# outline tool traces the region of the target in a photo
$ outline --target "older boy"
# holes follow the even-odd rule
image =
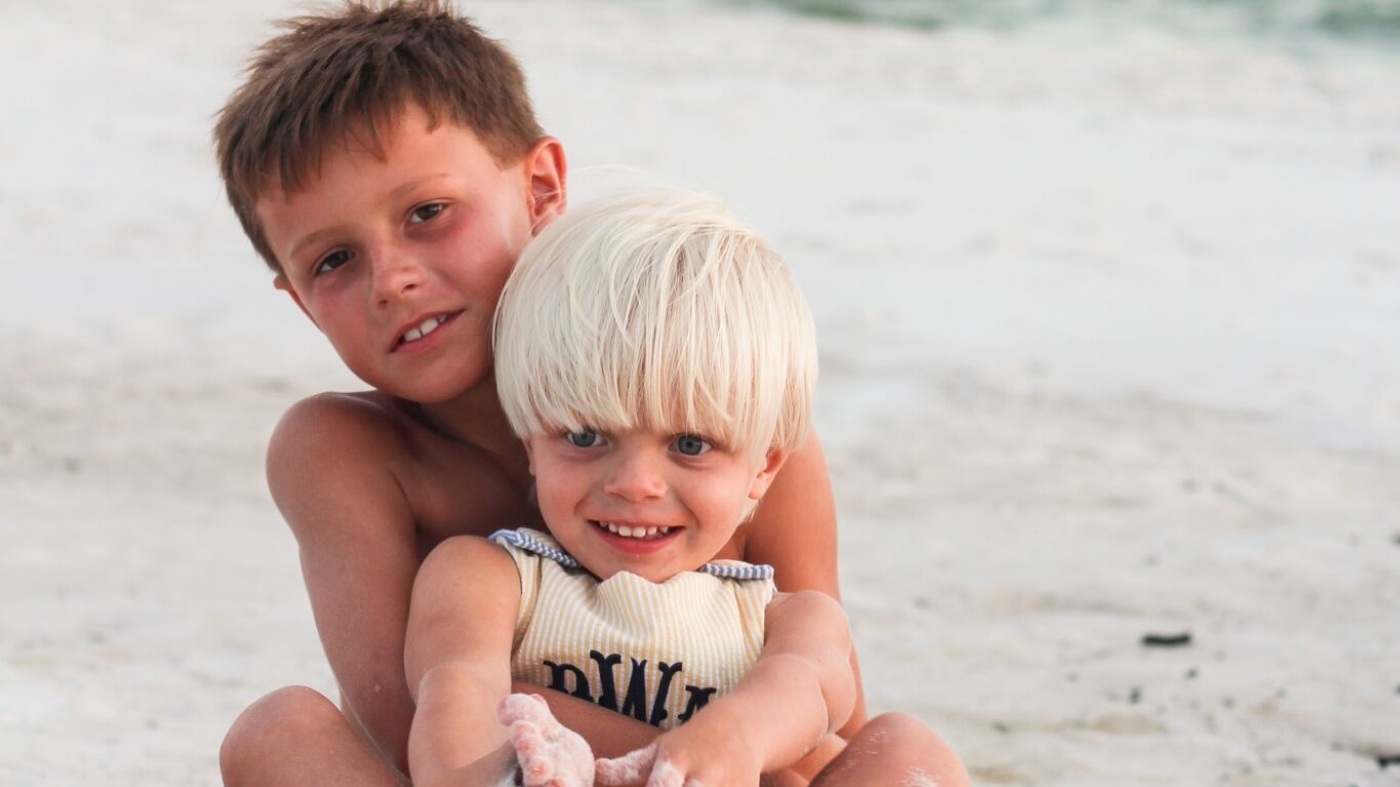
[[[404,640],[412,582],[428,550],[451,535],[489,533],[503,522],[540,523],[529,499],[528,457],[501,413],[492,372],[489,326],[501,288],[524,244],[565,207],[566,160],[560,142],[543,134],[533,116],[521,72],[509,54],[440,0],[406,0],[378,9],[352,4],[335,13],[296,19],[258,51],[245,82],[222,111],[215,133],[221,170],[231,202],[247,234],[285,291],[327,338],[348,367],[373,389],[363,393],[317,395],[292,406],[274,432],[266,461],[270,490],[296,537],[317,627],[341,692],[341,708],[309,688],[284,688],[258,701],[235,722],[220,754],[226,784],[392,784],[405,780],[409,727],[414,711],[404,672]],[[815,589],[837,596],[834,506],[820,446],[813,437],[788,460],[759,514],[729,541],[720,556],[773,564],[785,590]],[[551,693],[552,708],[569,726],[586,730],[599,753],[621,753],[647,741],[655,732],[597,708]],[[864,723],[860,702],[845,731]]]

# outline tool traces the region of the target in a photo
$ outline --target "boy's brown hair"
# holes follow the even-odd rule
[[[252,244],[274,272],[283,273],[255,213],[256,202],[271,186],[294,192],[318,172],[322,156],[329,146],[350,141],[380,153],[380,134],[409,105],[416,104],[428,114],[431,123],[449,122],[473,131],[500,165],[516,162],[543,134],[530,103],[523,74],[515,58],[444,0],[352,0],[336,11],[283,20],[284,32],[259,47],[248,68],[246,80],[220,112],[214,134],[220,168],[230,202]]]

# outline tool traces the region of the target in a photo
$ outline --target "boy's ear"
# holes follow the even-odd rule
[[[532,234],[536,234],[565,211],[566,202],[567,161],[563,146],[556,138],[546,136],[537,141],[524,156],[523,163],[524,174],[527,180]]]
[[[766,493],[774,478],[789,456],[789,452],[784,450],[775,450],[768,453],[764,459],[764,464],[759,470],[752,483],[749,492],[749,498],[755,501],[760,500]]]
[[[320,329],[314,318],[307,309],[291,284],[284,274],[278,274],[274,280],[274,288],[287,293],[297,306],[310,321]]]

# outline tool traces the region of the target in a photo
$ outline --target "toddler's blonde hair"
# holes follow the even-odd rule
[[[575,207],[542,231],[522,255],[500,298],[495,325],[495,366],[499,395],[513,429],[521,437],[588,428],[606,432],[641,430],[699,434],[729,449],[792,450],[802,444],[808,430],[817,371],[815,332],[808,306],[788,265],[763,239],[738,221],[717,197],[648,184],[629,188]]]

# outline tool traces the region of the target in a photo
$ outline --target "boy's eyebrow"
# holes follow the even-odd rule
[[[288,259],[296,259],[306,247],[313,245],[319,242],[321,238],[334,232],[339,231],[339,227],[326,227],[312,232],[298,240],[292,247],[288,255]]]
[[[412,179],[401,184],[390,191],[388,197],[392,199],[399,199],[426,183],[436,180],[449,178],[452,173],[446,172],[439,172]]]

